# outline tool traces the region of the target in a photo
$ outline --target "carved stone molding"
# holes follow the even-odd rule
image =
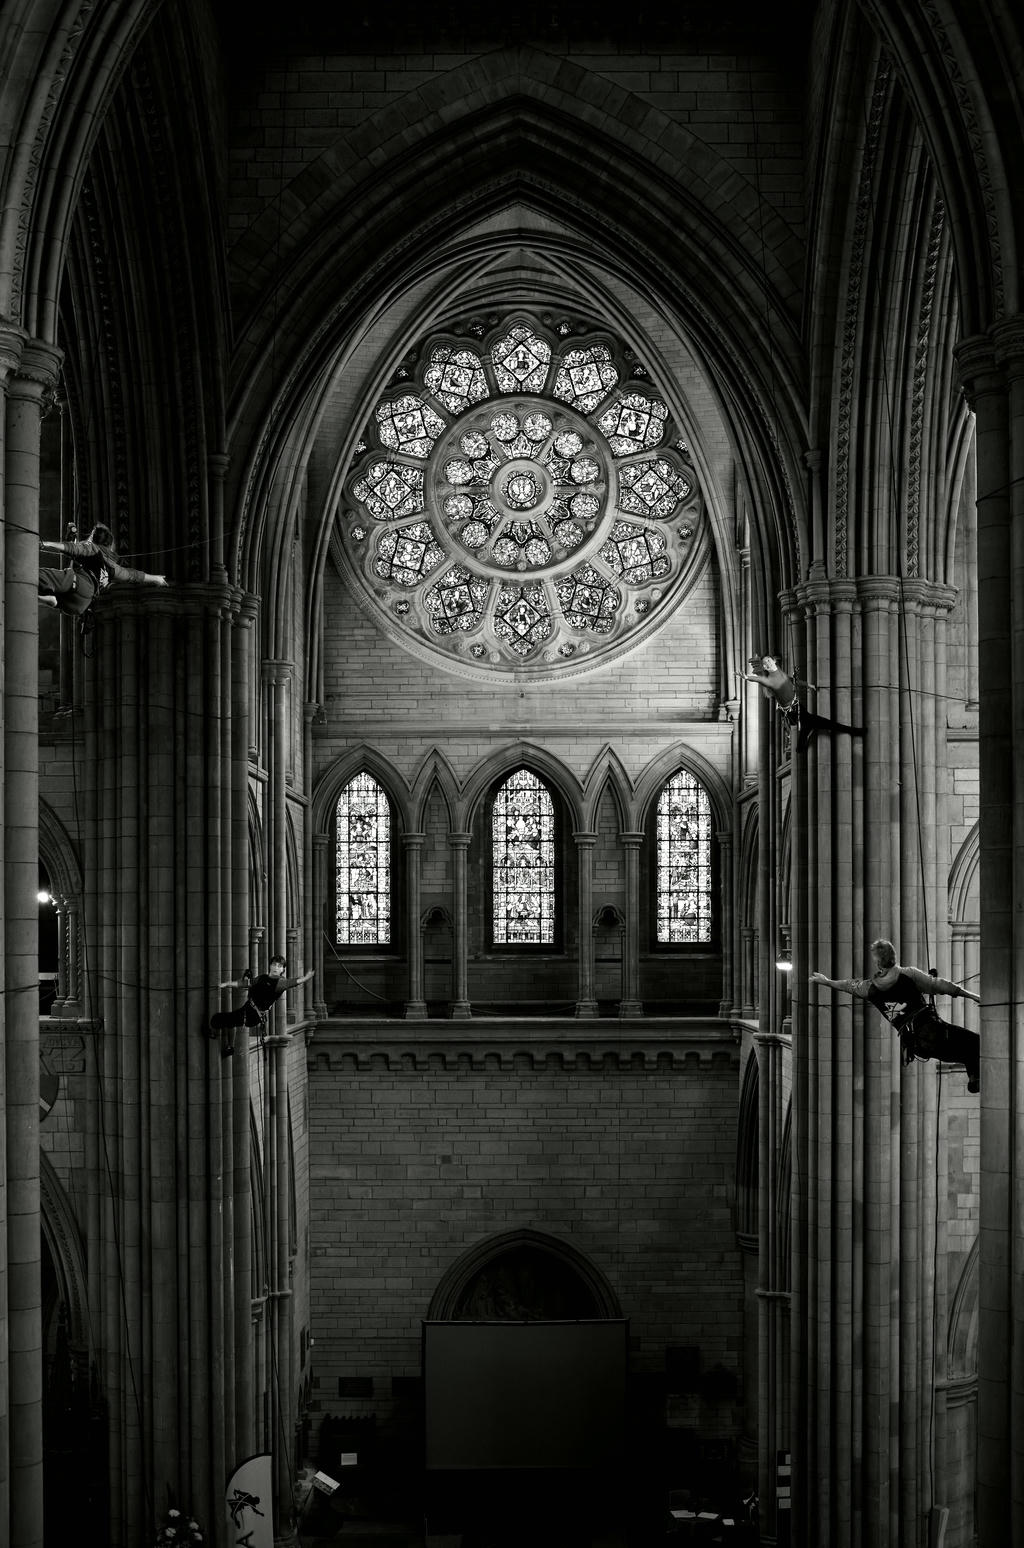
[[[910,577],[919,575],[920,511],[925,403],[930,360],[933,353],[931,346],[935,292],[939,258],[946,226],[945,209],[941,199],[936,198],[933,206],[925,264],[916,334],[913,375],[907,475],[906,522],[904,543],[906,572]]]
[[[854,228],[850,251],[846,303],[841,345],[833,517],[834,547],[834,574],[845,575],[848,567],[849,488],[853,406],[859,366],[865,268],[869,232],[872,224],[876,165],[885,109],[890,99],[893,63],[884,53],[879,61],[869,113],[857,192]]]
[[[459,1070],[478,1072],[555,1072],[612,1074],[706,1073],[712,1069],[739,1069],[739,1048],[732,1026],[695,1020],[690,1026],[655,1027],[640,1017],[634,1030],[620,1020],[609,1024],[607,1033],[592,1025],[582,1030],[577,1020],[554,1032],[550,1026],[526,1027],[512,1019],[488,1026],[475,1019],[472,1030],[461,1033],[446,1022],[443,1030],[411,1029],[407,1021],[400,1029],[387,1026],[333,1021],[318,1024],[309,1052],[309,1067],[314,1079],[317,1071],[446,1073]]]
[[[72,1022],[57,1023],[53,1018],[40,1018],[40,1053],[54,1074],[84,1074],[86,1067],[86,1038],[99,1031],[100,1022],[82,1019]]]

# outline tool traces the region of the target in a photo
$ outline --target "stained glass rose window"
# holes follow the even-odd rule
[[[688,449],[665,400],[618,339],[586,323],[546,325],[528,314],[516,313],[483,321],[472,317],[421,341],[416,364],[375,401],[347,479],[338,516],[349,575],[411,648],[473,674],[578,672],[640,642],[685,595],[707,551],[703,504]]]

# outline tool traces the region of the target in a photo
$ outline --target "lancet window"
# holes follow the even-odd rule
[[[514,772],[496,791],[491,808],[492,872],[492,934],[494,946],[554,946],[556,938],[556,818],[553,798],[542,781],[525,767]]]
[[[659,946],[686,945],[712,945],[714,925],[713,907],[714,893],[711,803],[702,783],[690,771],[681,768],[664,784],[657,803],[655,844],[656,856],[656,941]]]
[[[392,942],[392,816],[390,803],[384,788],[367,772],[361,772],[346,784],[338,798],[336,808],[335,889],[335,941],[341,947],[380,947]]]

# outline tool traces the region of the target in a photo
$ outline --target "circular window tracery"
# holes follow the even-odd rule
[[[640,642],[680,599],[697,573],[704,535],[701,498],[683,440],[675,439],[670,411],[625,349],[607,335],[579,343],[519,313],[482,330],[471,322],[472,343],[442,335],[428,339],[400,384],[380,396],[347,483],[347,500],[338,514],[347,562],[360,591],[415,650],[443,656],[453,667],[477,673],[580,671]]]

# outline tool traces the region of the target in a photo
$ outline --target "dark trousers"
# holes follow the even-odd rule
[[[935,1018],[919,1019],[917,1029],[900,1034],[909,1058],[934,1059],[952,1063],[963,1063],[970,1081],[975,1082],[980,1079],[980,1040],[978,1034]]]
[[[58,611],[74,616],[79,616],[87,611],[95,598],[96,588],[90,576],[69,566],[61,569],[41,568],[39,572],[38,591],[40,595],[52,595],[56,597]]]
[[[246,1001],[242,1006],[229,1012],[217,1013],[210,1018],[210,1026],[217,1029],[237,1028],[241,1026],[252,1027],[259,1025],[265,1018],[250,1001]]]
[[[818,715],[802,706],[795,703],[785,711],[787,720],[797,729],[797,749],[802,752],[816,732],[833,733],[838,732],[853,735],[863,735],[862,728],[856,728]]]

